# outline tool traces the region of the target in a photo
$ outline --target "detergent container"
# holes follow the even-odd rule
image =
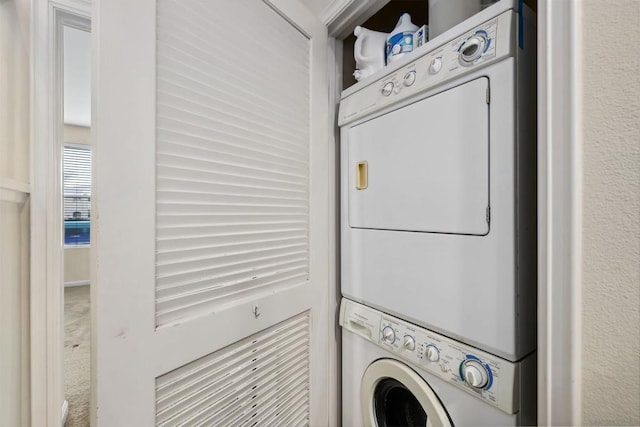
[[[411,18],[408,13],[404,13],[400,17],[399,21],[393,31],[388,35],[386,46],[386,58],[387,64],[399,59],[409,53],[413,51],[413,40],[414,34],[419,28],[411,22]]]
[[[354,58],[356,62],[356,69],[353,75],[357,81],[359,81],[371,75],[385,66],[385,45],[388,34],[386,33],[369,30],[363,27],[357,26],[354,31],[356,38],[354,46]]]

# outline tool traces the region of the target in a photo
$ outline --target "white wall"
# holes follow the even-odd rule
[[[583,104],[583,202],[582,329],[582,420],[585,425],[640,425],[640,182],[640,63],[635,45],[640,38],[640,0],[583,0],[582,42]]]
[[[87,284],[90,279],[90,247],[66,247],[64,251],[64,281],[65,285],[82,284]]]
[[[90,126],[91,114],[91,97],[90,93],[91,85],[91,35],[89,32],[70,27],[64,27],[64,123],[73,125],[84,126]]]
[[[0,426],[26,426],[30,425],[29,364],[29,285],[28,252],[29,208],[25,192],[7,190],[11,183],[28,184],[30,177],[29,105],[30,93],[29,83],[30,69],[29,57],[30,35],[30,0],[0,0]]]
[[[87,245],[80,247],[65,247],[64,254],[64,283],[68,284],[80,282],[88,282],[90,279],[90,249]],[[64,142],[69,143],[90,145],[90,128],[82,126],[64,125]]]
[[[29,182],[29,100],[30,96],[29,81],[30,71],[29,64],[30,24],[30,0],[1,0],[0,5],[0,176],[6,177],[23,182]]]

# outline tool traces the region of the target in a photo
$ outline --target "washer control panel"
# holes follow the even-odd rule
[[[346,90],[341,100],[338,121],[339,126],[343,125],[431,88],[437,85],[458,77],[475,69],[482,64],[487,64],[514,55],[516,42],[515,27],[516,12],[509,10],[458,37],[452,41],[428,51],[429,43],[424,46],[426,52],[405,66],[401,66],[382,78],[352,93]]]
[[[513,414],[519,411],[518,389],[523,361],[514,363],[410,323],[355,302],[343,298],[341,306],[340,326],[393,353],[396,357],[432,374],[470,393],[509,414]]]

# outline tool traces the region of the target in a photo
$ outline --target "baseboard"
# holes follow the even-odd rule
[[[83,281],[66,282],[64,283],[64,287],[71,287],[78,286],[89,285],[91,281],[87,280],[81,280]]]
[[[69,407],[68,401],[66,400],[65,399],[62,405],[62,419],[61,426],[64,427],[66,423],[68,415]]]

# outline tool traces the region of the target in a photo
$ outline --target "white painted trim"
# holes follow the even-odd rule
[[[577,0],[566,1],[544,0],[538,3],[538,237],[538,425],[581,425],[580,364],[581,358],[580,282],[581,252],[581,175],[580,92],[581,82],[580,65],[581,3]]]
[[[20,191],[14,188],[0,186],[0,202],[7,202],[21,204],[25,202],[29,196],[29,192]]]
[[[339,129],[336,124],[335,118],[338,112],[338,104],[342,87],[342,78],[341,74],[342,42],[332,38],[328,38],[328,67],[329,121],[328,144],[329,150],[328,161],[329,193],[327,214],[329,219],[329,274],[328,293],[329,321],[334,323],[329,325],[328,351],[329,373],[330,377],[328,382],[329,390],[329,425],[340,426],[342,417],[341,407],[342,397],[341,368],[341,328],[338,323],[341,298],[340,281],[340,243],[339,228],[340,198],[339,187],[340,183],[339,142]]]
[[[84,150],[91,151],[91,147],[90,144],[72,142],[68,142],[62,141],[63,148],[66,147],[74,148]],[[65,125],[67,125],[66,122]],[[75,126],[77,125],[72,125]]]
[[[69,405],[67,400],[65,399],[62,405],[62,410],[61,408],[62,415],[61,426],[64,427],[66,423],[68,417],[69,409]]]
[[[349,0],[334,0],[321,14],[320,20],[328,27],[328,36],[341,40],[348,36],[352,32],[354,27],[369,18],[391,0],[361,0],[357,1]]]
[[[31,192],[29,183],[18,181],[4,176],[0,176],[0,190],[7,190],[11,191],[25,194],[29,194]]]
[[[347,8],[353,4],[355,0],[334,0],[326,6],[324,10],[320,13],[319,18],[324,24],[328,26],[338,19],[344,13]]]
[[[31,190],[29,184],[11,179],[11,178],[0,176],[0,201],[20,204],[25,202],[29,195]]]
[[[63,381],[62,370],[63,328],[62,227],[60,172],[61,141],[63,137],[62,110],[62,24],[88,30],[91,9],[88,2],[80,0],[32,1],[31,42],[32,67],[31,84],[31,150],[32,156],[31,179],[31,293],[30,310],[31,332],[31,425],[57,425],[63,418]]]
[[[64,285],[65,288],[70,287],[74,287],[87,285],[91,284],[89,280],[80,280],[82,281],[65,282]]]

